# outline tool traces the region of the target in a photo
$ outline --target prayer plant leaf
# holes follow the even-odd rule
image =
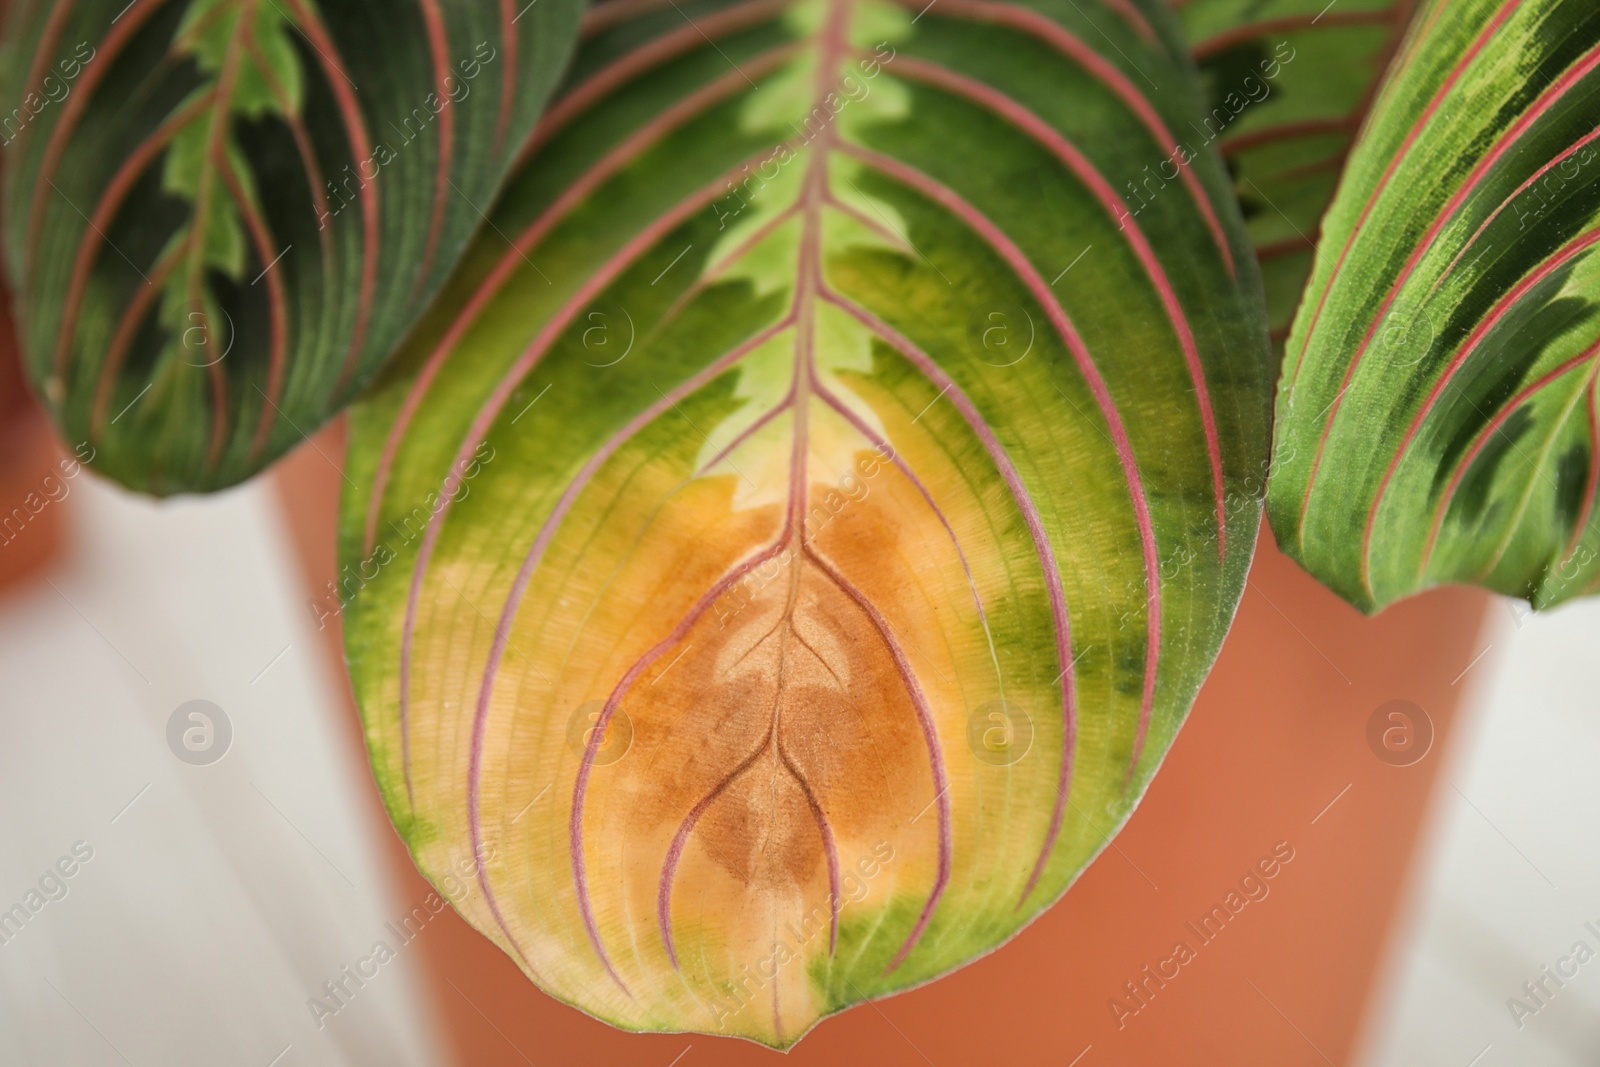
[[[1277,410],[1277,448],[1269,504],[1274,529],[1286,550],[1339,594],[1367,611],[1434,584],[1469,581],[1546,606],[1595,590],[1597,450],[1596,358],[1600,351],[1600,157],[1600,7],[1575,0],[1484,0],[1466,4],[1434,3],[1422,11],[1348,166],[1287,351]]]
[[[1207,109],[1193,132],[1201,143],[1216,141],[1235,179],[1235,190],[1262,269],[1272,340],[1281,347],[1310,275],[1317,236],[1347,155],[1414,6],[1414,0],[1343,0],[1331,9],[1326,0],[1169,0],[1181,21],[1207,90]]]
[[[571,48],[580,6],[577,0],[545,0],[536,7],[493,0],[24,0],[9,13],[0,65],[0,139],[4,144],[4,250],[15,287],[27,372],[65,438],[95,448],[95,468],[133,488],[158,494],[219,488],[241,481],[298,443],[351,400],[391,354],[447,276],[513,165]]]
[[[317,612],[343,611],[348,655],[378,782],[420,869],[549,993],[628,1030],[726,1032],[783,1048],[826,1013],[927,980],[999,945],[1059,896],[1124,821],[1168,748],[1229,625],[1254,547],[1272,380],[1255,266],[1217,157],[1200,152],[1135,220],[1116,192],[1149,161],[1167,158],[1198,94],[1164,11],[1111,0],[945,1],[923,12],[878,0],[747,0],[726,4],[617,1],[589,10],[576,63],[493,220],[392,371],[353,411],[340,584]]]

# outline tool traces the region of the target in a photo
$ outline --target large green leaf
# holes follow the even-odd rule
[[[1388,61],[1414,7],[1414,0],[1343,0],[1336,7],[1323,0],[1169,0],[1178,13],[1207,88],[1207,108],[1196,133],[1204,142],[1216,141],[1228,163],[1250,236],[1262,267],[1272,339],[1281,346],[1308,281],[1322,218],[1332,200],[1339,174]]]
[[[1597,465],[1596,357],[1600,340],[1600,258],[1593,254],[1600,237],[1600,127],[1600,8],[1585,0],[1477,0],[1471,3],[1435,3],[1423,10],[1348,167],[1291,340],[1278,403],[1278,447],[1269,505],[1278,540],[1308,569],[1356,605],[1372,610],[1429,585],[1466,580],[1547,606],[1594,589],[1600,532],[1594,511]]]
[[[5,250],[16,287],[28,372],[65,436],[94,443],[97,469],[135,488],[157,493],[218,488],[247,477],[317,428],[367,383],[444,280],[502,184],[559,74],[577,28],[578,0],[546,0],[534,7],[507,0],[84,0],[32,1],[9,13],[0,69],[0,139],[5,143]]]
[[[1003,942],[1063,891],[1126,818],[1172,740],[1231,619],[1255,543],[1271,381],[1255,265],[1215,153],[1180,149],[1173,136],[1193,116],[1194,82],[1164,12],[1106,0],[894,6],[881,0],[749,0],[664,7],[619,0],[591,10],[574,71],[493,220],[516,248],[483,238],[390,375],[354,410],[342,544],[347,649],[374,765],[391,814],[425,874],[551,994],[630,1030],[714,1030],[786,1047],[826,1013],[933,977]],[[1136,219],[1116,192],[1147,163],[1178,155],[1186,165]]]

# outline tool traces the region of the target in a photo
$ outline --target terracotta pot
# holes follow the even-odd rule
[[[1353,1052],[1433,784],[1455,723],[1461,673],[1477,655],[1487,596],[1463,589],[1440,590],[1367,619],[1331,595],[1278,552],[1265,532],[1249,588],[1216,668],[1145,800],[1123,832],[1063,900],[1008,945],[943,980],[825,1021],[783,1059],[748,1042],[694,1035],[626,1035],[540,993],[502,952],[448,911],[421,938],[437,1006],[459,1065],[588,1064],[697,1067],[773,1063],[888,1067],[993,1063],[1014,1067],[1345,1064]],[[327,459],[343,452],[335,435],[283,463],[277,474],[314,592],[333,576],[334,511],[341,478]],[[395,836],[391,854],[405,900],[421,901],[428,890]],[[339,636],[328,627],[328,655],[339,660]]]
[[[62,539],[63,511],[51,497],[63,495],[58,464],[63,455],[45,419],[34,402],[23,377],[9,290],[0,270],[0,591],[49,565],[59,551]]]

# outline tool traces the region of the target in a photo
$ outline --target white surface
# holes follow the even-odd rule
[[[1531,615],[1506,600],[1493,609],[1492,651],[1478,667],[1463,734],[1444,771],[1446,780],[1433,800],[1428,839],[1402,933],[1369,1023],[1371,1067],[1573,1067],[1600,1060],[1600,937],[1584,927],[1587,921],[1600,931],[1600,601],[1571,604],[1547,615]],[[1521,985],[1570,954],[1579,940],[1597,953],[1561,985],[1547,982],[1547,1003],[1518,1026],[1506,1002],[1515,996],[1533,1007]]]
[[[83,840],[94,856],[68,881],[68,895],[43,907],[0,951],[0,1065],[54,1067],[230,1065],[268,1067],[431,1065],[442,1062],[417,976],[416,946],[402,947],[385,926],[410,911],[389,886],[368,782],[330,694],[337,691],[265,482],[209,499],[152,504],[82,475],[70,484],[74,543],[64,564],[0,601],[0,911],[20,902],[52,864]],[[228,754],[212,766],[187,766],[168,750],[165,724],[177,705],[198,698],[216,702],[231,719],[234,734]],[[399,951],[319,1030],[307,1002],[325,982],[369,954],[380,938]]]

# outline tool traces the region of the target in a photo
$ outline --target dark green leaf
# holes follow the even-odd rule
[[[1272,339],[1281,346],[1309,278],[1317,237],[1342,167],[1386,65],[1413,8],[1415,0],[1342,0],[1335,6],[1324,0],[1170,0],[1184,27],[1207,89],[1206,110],[1196,136],[1217,143],[1233,174],[1242,212],[1262,267]]]
[[[130,486],[155,493],[213,489],[245,479],[337,413],[375,373],[444,280],[515,160],[568,53],[578,12],[576,0],[523,5],[509,0],[24,0],[8,15],[0,80],[0,134],[6,166],[4,248],[16,288],[28,372],[66,438],[95,447],[97,468]]]
[[[1546,606],[1594,590],[1600,531],[1594,508],[1597,472],[1596,354],[1600,351],[1600,125],[1600,8],[1587,0],[1480,0],[1425,7],[1354,153],[1318,253],[1315,273],[1290,338],[1278,404],[1277,457],[1269,500],[1273,525],[1285,549],[1353,604],[1372,610],[1417,590],[1445,582],[1472,582]]]

